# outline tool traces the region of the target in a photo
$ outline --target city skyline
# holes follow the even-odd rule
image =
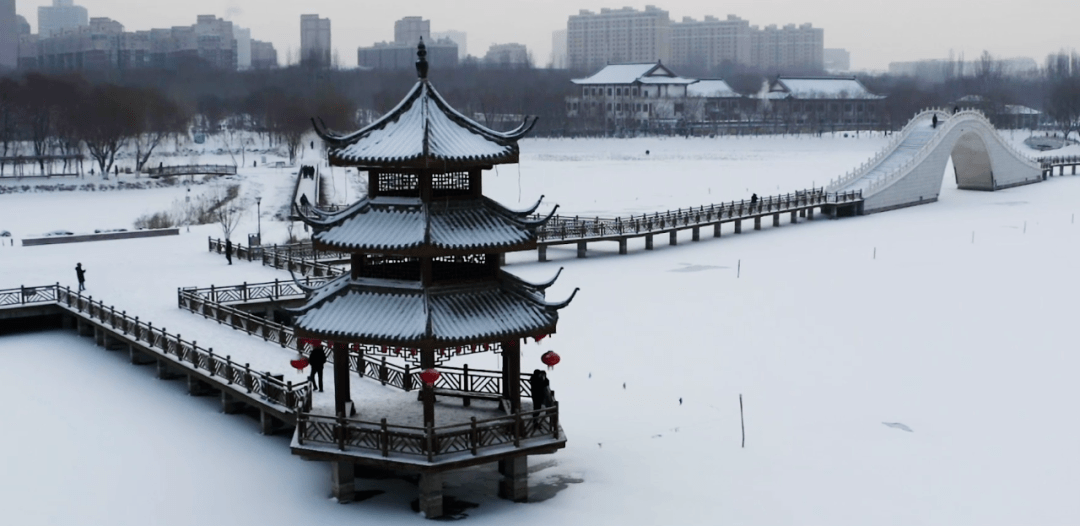
[[[503,0],[472,0],[466,10],[458,5],[428,0],[402,0],[390,6],[364,6],[341,0],[313,0],[300,7],[273,0],[191,0],[179,4],[161,3],[148,10],[145,3],[135,0],[81,0],[76,3],[89,9],[89,17],[108,17],[120,22],[130,31],[186,25],[198,14],[214,14],[251,30],[253,38],[272,41],[283,63],[299,59],[300,39],[298,21],[301,14],[317,12],[333,21],[335,30],[334,48],[346,68],[355,66],[356,48],[394,39],[394,21],[407,16],[420,16],[430,20],[432,33],[453,30],[467,33],[474,56],[494,44],[523,43],[533,54],[539,67],[546,66],[552,49],[551,32],[565,27],[569,17],[584,9],[656,6],[669,12],[673,23],[687,16],[700,20],[707,15],[724,17],[731,13],[759,26],[810,23],[825,30],[825,47],[849,49],[854,69],[887,70],[889,62],[939,58],[963,54],[970,60],[985,50],[1000,58],[1029,56],[1041,64],[1047,53],[1078,47],[1069,15],[1080,14],[1080,8],[1046,0],[997,5],[985,12],[975,12],[961,4],[930,3],[870,5],[852,0],[835,0],[827,8],[791,0],[764,0],[757,2],[734,2],[720,6],[699,0],[635,1]],[[17,12],[37,28],[37,7],[52,5],[52,0],[17,0]]]

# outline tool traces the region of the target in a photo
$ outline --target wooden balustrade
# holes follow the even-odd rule
[[[387,424],[386,419],[374,422],[304,413],[299,413],[297,423],[299,430],[297,438],[299,444],[326,444],[342,451],[365,450],[388,458],[391,454],[424,457],[430,462],[439,457],[463,453],[478,455],[482,450],[513,445],[520,448],[522,441],[535,438],[559,438],[558,403],[553,406],[491,419],[478,420],[474,417],[466,423],[427,428]]]

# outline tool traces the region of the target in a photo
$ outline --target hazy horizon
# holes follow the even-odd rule
[[[299,48],[299,15],[315,13],[332,20],[332,45],[343,68],[356,66],[356,48],[393,39],[393,22],[405,16],[421,16],[431,21],[432,32],[456,30],[468,33],[467,53],[481,58],[491,44],[515,42],[527,45],[538,68],[549,64],[552,32],[566,27],[567,18],[582,9],[633,7],[639,9],[650,4],[668,11],[673,22],[689,16],[699,20],[708,14],[722,19],[731,13],[758,26],[810,23],[825,30],[825,48],[845,48],[851,53],[852,69],[886,70],[890,62],[949,57],[950,52],[972,61],[985,49],[1000,58],[1029,57],[1041,65],[1047,53],[1078,47],[1072,20],[1080,11],[1080,6],[1047,0],[984,3],[975,11],[970,3],[917,1],[879,4],[853,0],[834,0],[824,10],[817,4],[791,0],[735,1],[721,5],[699,0],[598,1],[588,0],[472,0],[465,2],[418,0],[402,0],[386,6],[372,6],[345,0],[310,0],[299,6],[275,0],[193,0],[155,4],[150,10],[144,0],[75,0],[88,9],[90,17],[107,17],[122,23],[127,31],[193,25],[198,14],[213,14],[252,30],[252,38],[273,42],[282,64]],[[52,4],[52,0],[16,0],[17,8],[37,33],[37,7]]]

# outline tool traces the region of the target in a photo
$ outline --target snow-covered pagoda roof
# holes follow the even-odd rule
[[[549,220],[555,209],[545,218],[535,219],[529,218],[538,208],[543,198],[527,210],[513,211],[486,197],[448,200],[425,204],[418,198],[394,197],[364,198],[348,208],[334,214],[320,214],[317,218],[300,217],[316,231],[312,238],[320,245],[340,250],[408,255],[435,250],[442,253],[483,252],[499,252],[526,249],[536,240],[535,230]]]
[[[620,85],[643,84],[694,84],[695,79],[684,78],[677,75],[659,62],[653,63],[613,64],[608,65],[590,77],[582,79],[575,79],[571,82],[580,85]]]
[[[305,305],[290,311],[298,315],[294,323],[301,332],[334,340],[347,340],[380,345],[425,346],[443,347],[512,339],[554,333],[558,319],[558,311],[569,304],[575,295],[560,303],[547,303],[544,292],[555,281],[539,284],[530,283],[502,271],[499,279],[477,284],[424,287],[417,282],[394,281],[362,278],[354,279],[346,274],[313,291]]]
[[[873,94],[860,82],[854,77],[786,77],[780,76],[770,90],[769,98],[791,98],[804,100],[821,99],[856,99],[873,100],[884,99],[884,96]]]
[[[518,128],[505,132],[495,131],[474,121],[452,108],[427,79],[426,51],[421,41],[417,67],[420,79],[400,103],[377,121],[358,131],[347,135],[335,135],[316,122],[315,130],[327,144],[330,163],[337,166],[350,166],[369,169],[392,168],[460,170],[470,168],[517,162],[519,153],[517,141],[526,135],[536,123],[536,117],[526,117]]]

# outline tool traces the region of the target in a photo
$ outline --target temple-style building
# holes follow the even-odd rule
[[[351,252],[351,271],[310,292],[306,304],[293,310],[298,336],[331,349],[335,404],[300,415],[292,446],[293,454],[331,461],[334,493],[341,501],[351,500],[355,468],[420,474],[420,508],[428,518],[442,516],[442,472],[497,461],[502,475],[499,496],[517,501],[527,500],[527,455],[554,453],[567,442],[558,422],[558,402],[531,391],[538,383],[522,371],[520,345],[525,338],[540,339],[555,332],[559,311],[571,302],[548,303],[544,291],[555,282],[529,283],[501,269],[506,252],[536,249],[536,230],[554,214],[538,220],[533,215],[541,202],[527,210],[512,211],[482,194],[482,173],[499,164],[518,163],[518,141],[533,128],[535,117],[508,133],[491,130],[458,113],[441,97],[427,77],[426,51],[422,41],[418,49],[418,82],[395,108],[371,125],[348,135],[337,135],[316,124],[332,165],[352,167],[368,173],[368,196],[335,214],[314,209],[302,219],[313,228],[315,249]],[[400,388],[404,395],[376,400],[356,394],[371,380],[349,385],[352,370]],[[447,366],[448,362],[472,353],[501,353],[500,372]],[[407,363],[400,370],[386,366],[386,357]],[[419,387],[420,402],[406,394]]]

